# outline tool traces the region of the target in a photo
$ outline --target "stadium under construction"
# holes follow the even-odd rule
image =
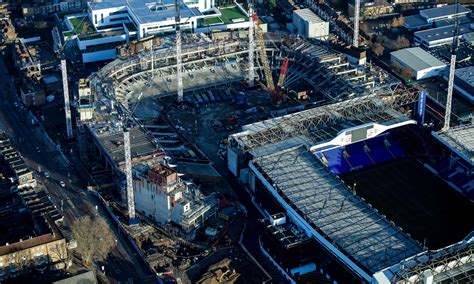
[[[260,248],[290,282],[311,281],[311,272],[317,271],[332,283],[402,283],[422,281],[426,283],[449,283],[452,279],[473,281],[474,275],[472,222],[466,221],[473,212],[474,182],[472,178],[474,156],[473,125],[455,127],[445,131],[432,131],[418,119],[425,115],[419,89],[406,87],[389,73],[371,64],[358,65],[351,63],[351,56],[335,49],[330,44],[269,34],[264,41],[266,54],[273,76],[284,75],[275,88],[266,88],[265,59],[248,44],[247,36],[240,31],[213,38],[202,35],[184,35],[181,53],[184,97],[179,107],[195,110],[227,104],[244,114],[259,112],[265,119],[255,119],[229,134],[226,159],[229,172],[248,190],[255,204],[263,214]],[[101,130],[118,128],[124,116],[123,111],[113,111],[120,106],[131,111],[138,126],[132,129],[143,133],[131,135],[132,163],[144,158],[137,149],[147,140],[151,145],[147,155],[167,155],[178,148],[166,145],[178,135],[167,132],[158,136],[153,131],[170,126],[149,127],[150,118],[161,117],[166,104],[175,105],[174,97],[178,91],[176,49],[163,41],[161,45],[152,43],[149,50],[114,60],[89,78],[97,112],[96,117],[83,125],[97,137],[103,136]],[[276,92],[282,98],[279,102],[271,101],[269,92]],[[249,103],[253,94],[267,99]],[[134,138],[139,136],[141,145],[134,145]],[[196,126],[196,134],[206,137],[207,133],[199,133]],[[260,83],[252,87],[253,80]]]

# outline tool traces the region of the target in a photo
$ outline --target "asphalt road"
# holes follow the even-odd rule
[[[83,180],[74,168],[70,167],[51,143],[47,139],[41,128],[31,124],[31,120],[25,119],[27,115],[26,110],[21,108],[21,104],[13,86],[12,79],[2,59],[0,59],[0,97],[0,128],[4,130],[10,138],[29,166],[35,171],[39,187],[44,187],[51,196],[54,204],[62,211],[65,218],[64,235],[71,236],[70,228],[78,218],[85,216],[103,218],[111,225],[109,229],[116,240],[116,245],[111,251],[105,263],[96,264],[98,270],[101,270],[103,264],[106,276],[111,283],[125,282],[130,283],[139,283],[154,282],[154,277],[141,261],[139,256],[135,253],[121,234],[103,207],[94,196],[86,191],[87,181]],[[64,181],[66,185],[65,189],[59,185],[59,181]],[[46,178],[40,172],[49,172],[50,177]],[[18,107],[14,106],[17,101]]]

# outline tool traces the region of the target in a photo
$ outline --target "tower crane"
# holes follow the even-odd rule
[[[264,74],[266,78],[267,88],[270,92],[271,98],[274,103],[281,101],[281,97],[279,93],[276,92],[271,70],[266,52],[263,32],[260,26],[258,17],[256,13],[253,9],[250,9],[251,12],[254,12],[249,16],[251,16],[255,26],[255,32],[256,44],[258,48],[260,57],[264,70]]]
[[[180,9],[180,0],[175,0],[175,7],[176,11],[175,20],[176,44],[176,54],[177,64],[176,62],[177,70],[177,101],[182,103],[183,99],[183,90],[182,67],[182,61],[181,38],[181,29],[180,24],[181,26]]]
[[[459,26],[459,21],[457,18],[455,21],[454,28],[453,41],[451,49],[451,56],[448,83],[448,90],[446,106],[444,124],[443,128],[445,131],[449,129],[450,125],[450,121],[452,104],[452,100],[454,84],[454,80],[456,60],[456,53],[458,48]],[[454,4],[455,6],[455,17],[457,17],[458,11],[458,0],[456,0]]]
[[[134,199],[133,182],[132,170],[131,153],[130,126],[131,128],[130,119],[132,119],[133,114],[138,106],[143,93],[140,93],[137,99],[135,106],[129,111],[125,106],[116,108],[119,113],[119,115],[122,119],[123,133],[124,157],[125,166],[126,186],[127,212],[128,211],[129,224],[131,225],[136,223],[136,219]]]

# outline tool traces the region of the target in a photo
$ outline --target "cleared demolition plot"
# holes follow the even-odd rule
[[[435,176],[414,159],[407,158],[402,160],[392,162],[372,168],[350,173],[341,177],[348,185],[356,184],[356,191],[358,195],[363,197],[382,213],[422,243],[426,241],[426,245],[431,249],[437,249],[460,241],[470,233],[474,225],[469,217],[474,211],[474,205],[439,178]]]

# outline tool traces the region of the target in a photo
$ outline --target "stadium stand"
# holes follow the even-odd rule
[[[453,156],[445,155],[447,156],[442,156],[439,160],[435,162],[430,165],[424,165],[433,172],[438,175],[452,187],[464,194],[471,200],[474,200],[474,182],[472,168],[467,162],[453,153]]]
[[[321,160],[334,174],[338,175],[357,170],[377,165],[403,157],[405,153],[404,149],[395,141],[390,139],[389,135],[384,135],[379,137],[374,138],[348,145],[343,148],[339,147],[321,151],[315,153],[319,160]]]

